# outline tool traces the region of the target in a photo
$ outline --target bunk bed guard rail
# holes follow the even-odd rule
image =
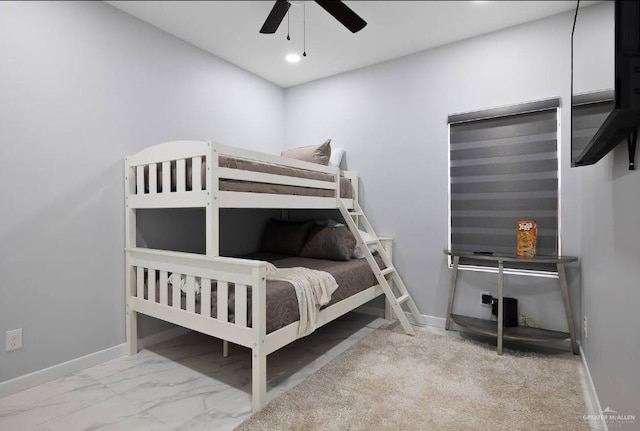
[[[128,208],[180,208],[216,206],[223,208],[337,208],[336,200],[341,198],[340,187],[340,175],[350,179],[352,190],[351,198],[343,200],[348,207],[352,207],[352,199],[357,199],[357,173],[342,171],[337,168],[223,145],[213,142],[191,141],[175,141],[153,146],[125,159],[126,204]],[[330,196],[313,196],[246,192],[220,189],[220,180],[288,186],[310,189],[331,191]],[[276,174],[220,165],[221,158],[247,161],[251,164],[260,164],[294,169],[300,172],[310,173],[311,178],[302,177],[280,173]],[[318,174],[324,174],[323,179],[316,179]]]

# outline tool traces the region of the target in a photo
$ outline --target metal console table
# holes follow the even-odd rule
[[[444,250],[445,254],[453,257],[453,267],[446,319],[446,330],[450,329],[451,321],[470,331],[478,333],[497,337],[497,353],[502,354],[503,339],[508,339],[524,341],[541,341],[570,339],[573,353],[578,355],[578,348],[575,333],[572,310],[566,281],[565,264],[577,261],[578,257],[566,256],[551,256],[519,257],[515,255],[497,254],[476,254],[472,252],[467,252],[451,250]],[[546,263],[555,264],[557,269],[561,293],[564,304],[569,333],[529,327],[513,327],[503,328],[503,300],[504,278],[504,262]],[[498,262],[498,311],[497,322],[460,315],[452,314],[460,258]]]

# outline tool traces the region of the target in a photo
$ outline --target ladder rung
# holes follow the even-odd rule
[[[388,268],[383,269],[385,270],[381,270],[381,274],[384,276],[395,271],[395,269],[394,267],[390,267]]]
[[[398,305],[402,304],[411,298],[409,294],[406,294],[401,296],[397,298],[396,299],[396,303],[397,301]]]
[[[400,305],[408,301],[408,306],[414,319],[420,324],[425,324],[424,319],[420,313],[415,303],[411,298],[395,267],[391,264],[391,259],[382,248],[380,253],[387,268],[382,269],[372,257],[368,249],[368,245],[377,243],[380,248],[381,241],[374,232],[360,206],[355,202],[351,212],[346,208],[345,201],[338,199],[338,208],[343,218],[347,224],[350,230],[356,238],[358,245],[362,248],[371,269],[380,283],[380,285],[404,331],[409,335],[415,335],[415,332],[404,311]],[[363,216],[362,222],[364,230],[375,239],[365,240],[358,231],[357,220],[357,216]],[[400,296],[396,297],[394,290],[394,284],[399,291]],[[350,216],[354,219],[349,220]],[[390,273],[392,275],[387,278]]]

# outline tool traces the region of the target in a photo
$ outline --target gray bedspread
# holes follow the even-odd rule
[[[333,197],[335,192],[332,190],[264,183],[260,183],[225,179],[221,179],[219,184],[220,190],[231,191],[295,195],[310,196]],[[224,156],[219,156],[219,166],[229,168],[287,176],[292,177],[325,181],[333,181],[333,176],[329,174],[290,167],[274,165]],[[342,177],[340,178],[341,198],[352,198],[352,187],[349,179]],[[202,172],[207,172],[203,167]]]
[[[328,272],[334,276],[339,287],[334,293],[330,302],[324,308],[332,305],[378,283],[366,260],[367,259],[352,259],[348,261],[336,261],[280,255],[269,253],[257,253],[241,257],[247,259],[268,261],[280,268],[303,267]],[[290,283],[282,281],[267,281],[266,306],[267,333],[275,331],[299,320],[298,302],[294,288]],[[233,322],[235,314],[235,296],[233,283],[228,288],[229,321]],[[211,304],[211,315],[216,318],[217,312],[217,297],[216,286],[212,283]],[[249,326],[251,326],[251,296],[248,292],[248,308],[247,313]],[[196,312],[200,314],[200,296],[196,295]],[[186,309],[186,300],[183,292],[181,308]],[[384,268],[381,258],[376,256],[379,265]],[[169,286],[169,305],[171,305],[171,286]],[[157,290],[156,299],[160,296]]]

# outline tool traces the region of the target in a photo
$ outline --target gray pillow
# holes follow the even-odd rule
[[[350,260],[354,252],[356,245],[356,239],[346,226],[332,227],[313,225],[309,231],[308,238],[301,251],[299,256],[313,258],[342,261],[346,261]]]
[[[320,145],[316,145],[294,148],[282,151],[281,156],[291,158],[319,164],[327,166],[329,162],[331,154],[331,147],[330,145],[331,139],[329,139]]]
[[[264,231],[261,246],[261,251],[298,256],[301,250],[304,245],[311,225],[311,221],[299,222],[293,222],[271,219],[267,224]]]

